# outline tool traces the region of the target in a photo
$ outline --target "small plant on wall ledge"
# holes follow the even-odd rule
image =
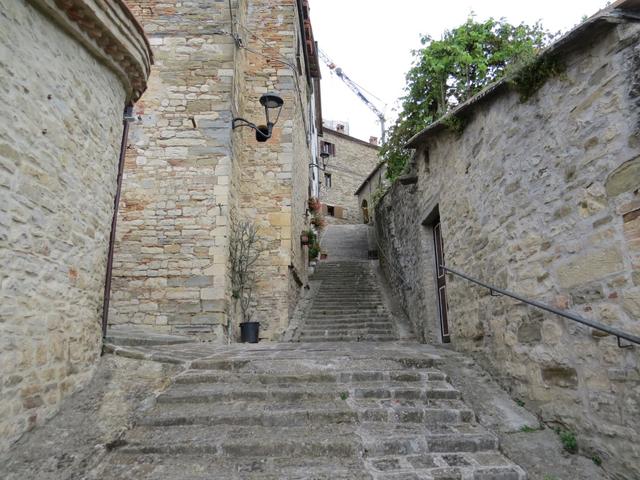
[[[308,201],[308,208],[311,213],[320,213],[321,211],[321,204],[320,200],[316,197],[310,197]]]
[[[232,285],[232,296],[239,304],[242,316],[241,331],[241,338],[242,342],[257,343],[259,336],[259,322],[253,322],[253,297],[256,280],[254,267],[263,250],[260,245],[257,226],[250,220],[233,221],[230,230],[230,254]]]

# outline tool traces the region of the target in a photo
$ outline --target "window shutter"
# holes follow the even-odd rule
[[[336,206],[335,209],[335,217],[337,218],[344,219],[344,209],[345,208]]]

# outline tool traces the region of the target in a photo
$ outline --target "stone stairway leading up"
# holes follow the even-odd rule
[[[241,348],[233,347],[209,357],[193,361],[188,369],[174,379],[171,385],[112,448],[105,461],[86,478],[106,480],[315,479],[422,480],[525,480],[527,475],[498,451],[498,438],[477,423],[473,412],[467,407],[438,366],[442,360],[432,347],[387,343],[341,343],[277,344]]]
[[[321,239],[322,250],[328,254],[328,259],[319,262],[310,280],[314,287],[314,294],[292,339],[301,342],[340,341],[354,342],[365,341],[392,341],[398,338],[396,326],[384,303],[378,279],[374,270],[375,263],[367,259],[370,248],[372,229],[366,225],[330,225],[326,230]]]
[[[384,304],[377,279],[370,262],[366,260],[354,261],[323,261],[317,266],[316,271],[310,280],[320,284],[302,324],[293,340],[303,342],[336,341],[392,341],[397,339],[393,322]]]
[[[330,261],[321,263],[311,281],[320,283],[299,334],[298,342],[211,347],[211,353],[185,345],[162,347],[176,353],[163,355],[177,362],[184,354],[186,368],[140,417],[134,427],[113,444],[107,458],[86,478],[105,480],[250,480],[526,480],[525,472],[500,453],[497,437],[478,423],[475,416],[439,367],[443,359],[437,348],[410,342],[395,342],[394,326],[383,302],[372,264],[361,257],[367,230],[331,226],[329,230]],[[347,232],[346,248],[341,250],[341,232]]]

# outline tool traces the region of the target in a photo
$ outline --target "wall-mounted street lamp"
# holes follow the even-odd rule
[[[265,108],[266,125],[257,125],[243,118],[239,117],[233,118],[232,123],[232,130],[241,127],[248,127],[254,129],[256,132],[256,140],[259,142],[266,142],[272,135],[274,125],[277,123],[281,112],[284,101],[281,97],[273,93],[265,93],[260,98],[260,104]],[[275,120],[271,121],[272,116],[275,116]]]
[[[327,168],[327,159],[330,155],[329,153],[323,152],[320,155],[320,156],[322,160],[322,165],[315,163],[308,164],[310,168],[316,167],[320,170],[325,171]]]
[[[330,154],[327,152],[322,152],[320,155],[320,156],[322,160],[323,170],[326,170],[327,166],[327,159],[329,158]]]

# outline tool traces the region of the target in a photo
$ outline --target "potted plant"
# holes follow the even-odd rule
[[[320,251],[320,247],[317,234],[314,230],[311,229],[303,233],[308,237],[308,251],[309,261],[311,262],[317,258],[318,258]]]
[[[315,212],[312,217],[310,221],[311,224],[319,231],[323,229],[326,225],[326,221],[323,215],[319,212]]]
[[[254,223],[248,220],[232,222],[230,232],[230,254],[232,285],[232,296],[239,304],[243,320],[240,324],[241,342],[246,343],[258,343],[260,322],[252,321],[253,315],[253,294],[256,281],[254,267],[262,251],[257,227]]]

